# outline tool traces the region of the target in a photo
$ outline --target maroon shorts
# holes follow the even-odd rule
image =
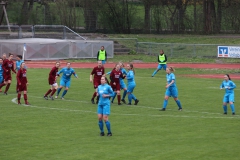
[[[98,88],[98,86],[102,83],[99,81],[94,80],[93,82],[94,88],[94,89]]]
[[[27,85],[25,84],[20,84],[22,85],[17,85],[17,90],[20,91],[27,91]]]
[[[119,90],[120,92],[120,83],[116,83],[116,85],[113,85],[112,81],[110,84],[113,90],[114,91],[118,91]]]
[[[3,74],[4,80],[5,81],[12,80],[11,74]]]
[[[48,79],[49,83],[49,85],[52,85],[56,83],[56,80],[54,79]]]

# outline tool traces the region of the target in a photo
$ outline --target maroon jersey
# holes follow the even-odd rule
[[[112,83],[116,82],[114,83],[120,83],[120,78],[124,79],[122,72],[120,70],[118,71],[115,69],[114,68],[111,72],[110,77]]]
[[[48,78],[50,86],[51,85],[53,84],[56,83],[56,77],[58,70],[58,68],[57,67],[53,67],[50,72],[49,74],[49,78]]]
[[[27,80],[27,76],[26,78],[27,74],[27,70],[25,69],[20,69],[17,74],[17,79],[18,85],[21,84],[22,85],[26,85],[28,81]]]
[[[16,72],[14,69],[14,62],[11,60],[5,59],[3,62],[2,67],[4,71],[4,74],[7,75],[11,75],[11,69],[15,74]]]
[[[94,75],[94,81],[101,81],[101,79],[102,75],[106,72],[105,71],[104,67],[98,68],[98,66],[96,67],[94,67],[91,73],[91,75]]]

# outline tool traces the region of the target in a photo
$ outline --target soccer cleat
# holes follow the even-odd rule
[[[131,105],[131,103],[126,104],[129,105]]]
[[[161,109],[159,110],[161,111],[165,111],[167,109],[163,108]]]
[[[59,98],[57,97],[59,96],[55,96],[55,99]]]
[[[61,97],[62,100],[64,100],[64,97]]]
[[[21,105],[21,102],[18,102],[18,105]]]
[[[26,103],[24,104],[26,105],[30,105],[30,103],[28,102]]]
[[[126,104],[126,101],[124,99],[120,100],[125,104]]]
[[[46,96],[44,96],[44,99],[48,100],[48,97]]]
[[[2,93],[5,95],[7,95],[7,92]]]
[[[94,104],[95,104],[94,99],[91,99],[91,103]]]
[[[52,100],[54,100],[53,96],[50,96],[48,97]]]
[[[103,131],[102,133],[101,131],[100,136],[104,136],[105,135]]]
[[[225,115],[227,115],[227,112],[222,113]]]
[[[182,111],[182,108],[177,109],[180,111]]]
[[[235,115],[235,113],[232,113],[232,115]]]
[[[118,103],[118,105],[123,105],[120,103]]]
[[[112,136],[112,133],[111,132],[106,135],[108,136]]]
[[[110,102],[113,103],[113,101]]]
[[[134,105],[137,105],[139,101],[140,100],[136,99]]]

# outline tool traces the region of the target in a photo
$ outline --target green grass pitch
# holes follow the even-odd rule
[[[99,132],[97,116],[97,105],[90,104],[90,100],[94,90],[92,85],[89,81],[89,77],[91,69],[76,69],[79,79],[72,77],[71,87],[66,95],[64,100],[57,99],[53,101],[44,99],[43,95],[49,88],[47,80],[49,69],[29,69],[28,70],[29,91],[28,95],[31,106],[18,105],[14,103],[16,99],[15,86],[17,80],[14,79],[7,96],[0,94],[0,160],[80,160],[111,159],[116,160],[120,159],[139,160],[191,160],[195,159],[210,160],[240,160],[239,146],[240,138],[240,112],[239,110],[240,80],[233,80],[237,86],[235,90],[235,101],[236,115],[232,116],[228,106],[228,115],[223,115],[222,104],[222,98],[225,92],[218,89],[223,79],[210,79],[188,78],[181,76],[184,74],[215,73],[220,71],[213,70],[179,69],[175,72],[177,85],[179,90],[179,95],[183,108],[182,112],[177,111],[177,106],[172,98],[170,98],[166,112],[160,112],[159,110],[162,106],[166,83],[165,72],[159,71],[153,79],[151,75],[154,69],[136,69],[135,79],[137,84],[134,93],[140,101],[137,106],[128,106],[126,105],[118,106],[115,98],[115,103],[111,105],[111,112],[110,119],[113,137],[100,137]],[[234,71],[222,71],[223,73],[236,72]]]

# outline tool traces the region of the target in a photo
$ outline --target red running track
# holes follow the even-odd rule
[[[169,63],[168,66],[171,66],[175,68],[190,68],[215,69],[238,69],[240,68],[240,64],[183,64],[173,63]],[[40,62],[36,61],[29,61],[31,62],[26,62],[29,69],[30,68],[51,68],[54,66],[55,62],[49,61],[44,61]],[[72,62],[71,65],[71,67],[76,68],[92,68],[95,66],[97,66],[97,63],[86,63]],[[156,68],[158,64],[156,63],[133,63],[134,67],[137,68]],[[106,69],[107,68],[113,68],[115,65],[115,63],[108,63],[104,65]],[[62,67],[66,65],[64,64],[67,62],[62,62],[61,65]]]

